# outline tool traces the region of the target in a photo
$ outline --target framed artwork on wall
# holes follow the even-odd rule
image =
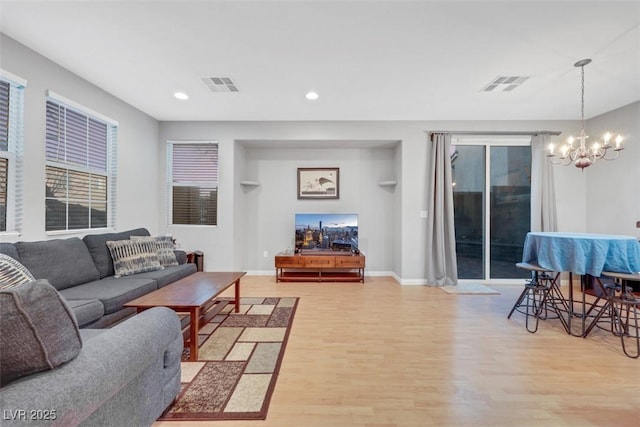
[[[339,168],[297,168],[297,199],[339,199]]]

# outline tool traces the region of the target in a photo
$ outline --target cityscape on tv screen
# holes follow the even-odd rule
[[[295,246],[297,249],[312,250],[328,250],[351,251],[358,248],[358,214],[337,214],[297,213],[295,216]]]

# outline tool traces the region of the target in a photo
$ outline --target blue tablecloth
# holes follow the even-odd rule
[[[626,236],[598,234],[550,232],[529,232],[526,238],[523,251],[523,262],[536,263],[542,267],[558,272],[570,272],[583,275],[588,274],[598,277],[604,271],[628,273],[640,273],[640,244],[637,238]]]

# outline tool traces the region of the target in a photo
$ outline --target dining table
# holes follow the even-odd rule
[[[524,244],[522,261],[527,263],[536,264],[544,268],[560,273],[569,273],[569,288],[565,306],[568,306],[567,323],[567,333],[578,336],[586,337],[586,331],[592,330],[591,325],[586,325],[587,319],[602,298],[606,296],[606,292],[599,278],[604,271],[623,273],[640,273],[640,243],[636,237],[621,235],[563,232],[528,232]],[[572,280],[574,273],[581,276],[582,300],[574,301]],[[585,295],[585,288],[589,282],[598,287],[595,300],[588,305]],[[578,333],[574,333],[571,326],[573,317],[581,319],[581,327]],[[574,303],[579,303],[582,310],[576,311],[574,307]],[[597,280],[590,281],[591,277]]]

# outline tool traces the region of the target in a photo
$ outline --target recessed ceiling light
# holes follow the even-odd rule
[[[187,100],[189,97],[186,93],[182,92],[175,92],[174,95],[174,97],[180,100]]]
[[[309,100],[315,100],[319,98],[319,94],[318,93],[314,91],[310,91],[304,96]]]

